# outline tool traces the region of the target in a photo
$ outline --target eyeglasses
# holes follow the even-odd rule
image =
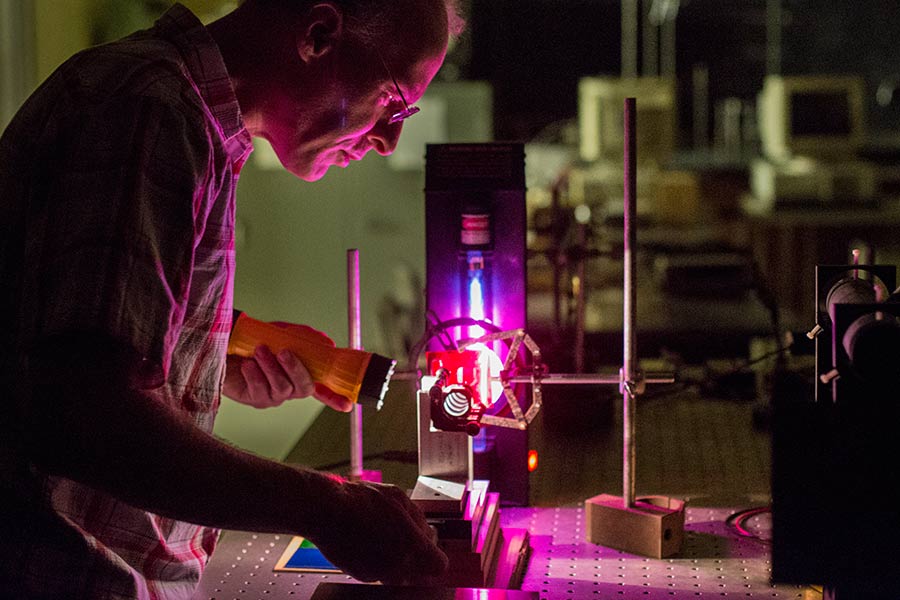
[[[386,71],[390,77],[401,100],[404,106],[403,110],[392,114],[388,121],[389,124],[394,124],[402,121],[419,112],[421,110],[416,106],[410,106],[405,99],[400,88],[397,81],[388,67],[383,57],[379,52],[379,56]]]

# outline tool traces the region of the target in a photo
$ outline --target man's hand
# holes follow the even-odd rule
[[[244,358],[233,355],[227,356],[226,373],[223,393],[239,403],[259,408],[267,408],[281,405],[285,400],[312,397],[337,411],[348,412],[352,409],[352,402],[344,396],[336,393],[325,386],[313,381],[309,373],[297,356],[287,350],[280,352],[277,356],[266,346],[258,346],[252,358]],[[281,323],[275,323],[280,326],[292,328],[299,327],[319,334],[323,342],[333,346],[334,342],[324,334],[304,326]]]
[[[435,585],[448,567],[447,556],[436,546],[434,530],[427,523],[421,510],[411,502],[405,493],[396,486],[362,482],[339,483],[336,498],[323,499],[323,505],[328,506],[328,515],[308,537],[322,552],[326,558],[349,575],[361,581],[380,581],[386,584],[401,585]]]

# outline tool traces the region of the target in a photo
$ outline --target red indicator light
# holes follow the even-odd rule
[[[537,469],[538,465],[538,452],[535,450],[529,450],[527,458],[527,467],[529,472],[533,472]]]

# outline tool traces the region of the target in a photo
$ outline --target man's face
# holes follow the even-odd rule
[[[444,60],[445,50],[425,56],[413,65],[397,65],[396,69],[382,63],[378,55],[370,56],[365,68],[348,53],[336,57],[335,75],[328,78],[314,93],[316,102],[298,99],[283,101],[274,123],[270,123],[267,135],[284,167],[302,180],[315,181],[321,178],[333,164],[344,168],[352,161],[359,160],[372,149],[382,155],[391,154],[395,149],[402,127],[402,122],[389,124],[389,117],[405,108],[390,74],[394,75],[406,101],[411,104],[420,99]]]

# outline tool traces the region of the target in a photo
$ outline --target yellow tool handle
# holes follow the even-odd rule
[[[364,351],[345,348],[337,348],[323,342],[317,333],[301,328],[288,328],[257,320],[241,313],[234,324],[228,346],[227,353],[244,357],[252,357],[257,346],[266,345],[276,354],[285,349],[290,350],[300,359],[315,382],[322,383],[335,392],[345,396],[353,402],[357,401],[360,388],[372,354]]]

